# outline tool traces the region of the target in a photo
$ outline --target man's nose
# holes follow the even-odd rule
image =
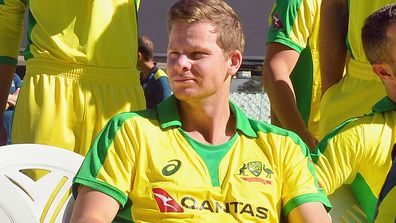
[[[180,55],[176,61],[175,60],[175,65],[177,68],[179,70],[184,72],[189,70],[190,68],[191,70],[191,63],[189,59],[186,55]]]

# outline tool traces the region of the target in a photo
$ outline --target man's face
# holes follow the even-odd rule
[[[192,23],[193,24],[176,23],[170,31],[167,58],[167,71],[171,87],[176,97],[180,100],[186,100],[203,99],[213,95],[221,95],[228,94],[230,81],[229,68],[231,64],[231,59],[226,56],[223,51],[216,42],[218,35],[214,32],[215,28],[211,24],[202,22]]]

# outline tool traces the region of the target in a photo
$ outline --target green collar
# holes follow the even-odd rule
[[[374,112],[385,112],[393,110],[396,110],[396,103],[393,102],[390,98],[386,96],[374,105],[372,109],[373,109]]]
[[[163,129],[171,127],[181,127],[182,125],[178,112],[177,105],[177,101],[176,96],[172,95],[159,104],[157,106],[158,119],[160,123],[161,128]],[[256,132],[255,132],[250,124],[249,120],[245,114],[237,105],[230,101],[230,107],[232,112],[236,118],[236,129],[240,131],[247,136],[256,138],[257,136]]]

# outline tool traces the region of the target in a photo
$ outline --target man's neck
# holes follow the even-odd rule
[[[155,63],[152,61],[147,61],[149,62],[145,62],[143,67],[142,65],[140,68],[140,70],[142,74],[142,78],[145,79],[148,77],[151,71],[155,66]]]
[[[392,101],[395,103],[396,103],[396,87],[393,82],[387,82],[385,81],[383,82],[387,93],[387,95],[390,99]]]
[[[236,126],[236,122],[235,117],[231,114],[228,99],[223,102],[210,103],[201,101],[198,103],[195,101],[194,103],[184,102],[179,102],[178,108],[181,120],[183,124],[182,128],[189,136],[198,141],[202,143],[209,144],[217,145],[222,144],[228,141],[235,133]]]

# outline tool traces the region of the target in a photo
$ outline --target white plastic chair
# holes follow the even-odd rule
[[[37,223],[39,222],[34,212],[33,206],[29,203],[27,201],[9,179],[5,175],[0,174],[0,222],[5,223],[20,222],[33,223]]]
[[[364,212],[360,208],[351,189],[349,185],[344,185],[337,189],[334,193],[329,196],[329,199],[333,207],[329,213],[334,223],[364,223],[368,222],[367,218]]]
[[[0,147],[0,207],[3,207],[3,213],[0,212],[0,222],[45,222],[68,222],[74,201],[71,194],[71,189],[72,181],[82,162],[83,156],[67,150],[51,146],[34,144],[15,144]],[[48,171],[45,175],[35,181],[26,174],[26,170],[33,170],[38,169]],[[20,206],[18,204],[25,205],[21,210],[13,210],[12,208]],[[20,213],[22,217],[10,220],[16,213]],[[13,203],[14,196],[17,203]],[[21,204],[23,200],[27,204]]]

